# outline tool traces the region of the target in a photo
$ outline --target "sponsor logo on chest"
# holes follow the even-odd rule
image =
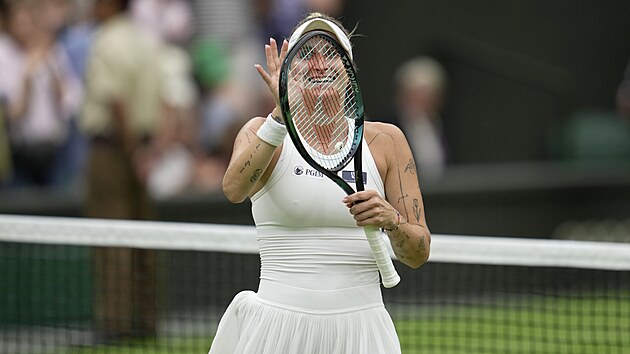
[[[301,177],[305,177],[320,178],[318,179],[324,178],[324,174],[310,167],[306,167],[299,165],[298,165],[294,167],[293,172],[295,176]]]
[[[316,178],[320,179],[324,178],[324,174],[311,167],[305,167],[301,165],[296,165],[293,169],[293,175],[300,177],[305,177]],[[347,171],[343,170],[345,171],[341,171],[341,176],[343,180],[349,183],[355,183],[355,171]],[[367,173],[363,171],[363,179],[365,184],[367,184]]]

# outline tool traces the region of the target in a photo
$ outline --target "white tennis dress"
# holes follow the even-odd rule
[[[312,168],[303,160],[287,136],[280,158],[264,188],[251,198],[253,216],[256,224],[261,261],[259,292],[244,291],[237,294],[221,320],[209,354],[400,354],[400,344],[392,321],[383,304],[377,268],[362,228],[358,228],[342,200],[345,194],[339,186]],[[367,145],[364,141],[363,166],[367,176],[365,189],[374,189],[384,196],[383,184]],[[352,162],[341,175],[352,181]]]

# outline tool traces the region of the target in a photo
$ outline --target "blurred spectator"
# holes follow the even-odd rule
[[[214,190],[220,187],[222,176],[231,152],[231,144],[239,127],[263,105],[268,103],[267,93],[253,66],[262,59],[259,48],[264,45],[259,40],[260,32],[260,24],[257,20],[253,0],[194,0],[195,37],[191,47],[195,73],[201,90],[199,109],[200,119],[198,137],[203,149],[200,154],[193,188],[208,190]]]
[[[93,0],[36,0],[39,2],[38,21],[48,32],[56,35],[69,60],[70,67],[75,75],[83,84],[85,80],[85,67],[94,28],[90,14]],[[84,178],[83,174],[86,156],[87,142],[85,138],[78,128],[78,116],[80,112],[76,111],[68,122],[68,137],[60,152],[60,162],[57,166],[57,174],[60,185],[72,188],[80,184]]]
[[[629,119],[630,119],[630,61],[625,70],[623,78],[621,83],[617,91],[616,99],[617,105],[617,109],[619,113]]]
[[[240,100],[245,101],[244,97],[248,97],[248,103],[238,108],[249,110],[244,116],[249,116],[256,109],[250,105],[257,103],[251,101],[252,98],[257,99],[259,90],[255,83],[259,81],[257,72],[251,69],[259,57],[260,44],[258,40],[260,31],[260,25],[256,18],[254,7],[255,0],[193,0],[192,4],[194,16],[195,40],[210,41],[219,47],[229,59],[229,74],[228,79],[235,85],[239,87],[238,91],[244,93]]]
[[[0,189],[6,186],[11,176],[11,168],[12,166],[11,161],[10,148],[8,138],[6,115],[6,103],[2,97],[0,97]],[[5,32],[5,28],[4,24],[7,5],[4,0],[0,0],[0,37],[3,37]]]
[[[167,43],[181,45],[187,44],[193,33],[193,18],[192,9],[189,1],[185,0],[133,0],[132,11],[134,21],[141,27],[145,29],[153,36]]]
[[[216,190],[220,188],[222,179],[231,153],[231,144],[230,140],[234,138],[237,125],[245,115],[239,107],[242,103],[238,98],[239,86],[233,83],[230,79],[228,55],[217,41],[211,40],[197,40],[192,50],[192,55],[195,75],[200,86],[201,94],[199,109],[200,119],[197,135],[200,148],[197,167],[193,183],[193,188],[201,190]]]
[[[446,71],[438,61],[429,57],[416,57],[401,65],[395,74],[396,97],[395,102],[395,113],[392,122],[397,125],[407,134],[414,156],[420,176],[426,178],[439,178],[443,173],[447,163],[448,155],[447,143],[443,134],[442,123],[440,112],[445,98],[447,78]]]
[[[4,0],[2,14],[7,33],[0,38],[0,96],[5,103],[14,170],[12,185],[23,186],[31,185],[45,187],[55,185],[58,170],[56,166],[64,161],[60,158],[63,146],[68,138],[68,124],[79,106],[81,98],[81,85],[70,68],[66,53],[56,40],[56,34],[51,32],[45,24],[38,21],[41,3],[34,1]]]
[[[161,106],[159,130],[156,136],[155,148],[160,154],[148,176],[148,188],[153,197],[163,199],[182,193],[188,189],[193,180],[196,167],[195,154],[197,141],[194,133],[196,129],[196,107],[198,99],[197,88],[193,79],[192,65],[189,53],[184,48],[188,43],[192,34],[192,11],[188,2],[183,0],[134,0],[132,9],[135,22],[149,33],[159,44],[160,56],[160,68],[162,76]]]
[[[73,2],[70,0],[33,0],[37,7],[37,10],[35,14],[36,21],[42,28],[45,32],[57,35],[66,27],[73,12]]]
[[[94,31],[96,27],[93,21],[91,14],[94,0],[65,0],[70,1],[72,10],[66,20],[65,26],[59,28],[60,41],[63,45],[68,55],[72,67],[76,74],[84,81],[86,65]]]
[[[154,158],[152,145],[156,139],[160,109],[161,80],[159,43],[152,39],[131,20],[128,0],[95,0],[93,14],[99,27],[93,38],[86,74],[86,95],[80,125],[89,140],[88,164],[86,173],[87,185],[86,213],[88,217],[126,219],[154,219],[154,206],[147,190],[147,176]],[[124,337],[137,337],[154,336],[156,332],[156,275],[154,251],[120,248],[98,248],[94,250],[96,298],[95,303],[95,312],[99,334],[97,340],[108,341]]]

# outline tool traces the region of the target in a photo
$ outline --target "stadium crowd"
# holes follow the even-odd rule
[[[120,51],[124,37],[111,43],[112,50],[94,49],[95,40],[107,25],[98,20],[98,10],[117,0],[0,0],[0,146],[0,189],[37,188],[76,190],[85,185],[90,146],[110,140],[114,128],[99,121],[98,101],[107,89],[114,87],[128,95],[126,106],[141,106],[142,113],[134,111],[131,120],[144,121],[144,125],[142,158],[134,158],[133,162],[149,192],[154,198],[166,198],[186,192],[211,191],[219,188],[230,154],[234,136],[244,120],[270,110],[274,103],[253,67],[254,63],[263,62],[261,46],[270,37],[285,38],[299,18],[311,8],[340,17],[344,1],[335,0],[119,0],[126,10],[120,17],[126,16],[147,42],[133,45],[153,50],[152,61],[141,67],[148,74],[116,81],[116,68],[131,70],[130,62],[138,57],[132,50]],[[128,90],[120,86],[150,86],[155,90]],[[155,93],[155,99],[149,99],[150,91]],[[151,118],[139,118],[143,113]]]

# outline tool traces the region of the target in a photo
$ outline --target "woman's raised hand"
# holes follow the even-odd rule
[[[284,40],[279,55],[276,41],[271,37],[269,43],[265,45],[265,50],[267,65],[267,71],[259,64],[255,64],[256,69],[269,88],[270,91],[278,108],[280,106],[279,97],[279,90],[278,90],[281,66],[283,61],[287,54],[288,48],[288,41]]]

